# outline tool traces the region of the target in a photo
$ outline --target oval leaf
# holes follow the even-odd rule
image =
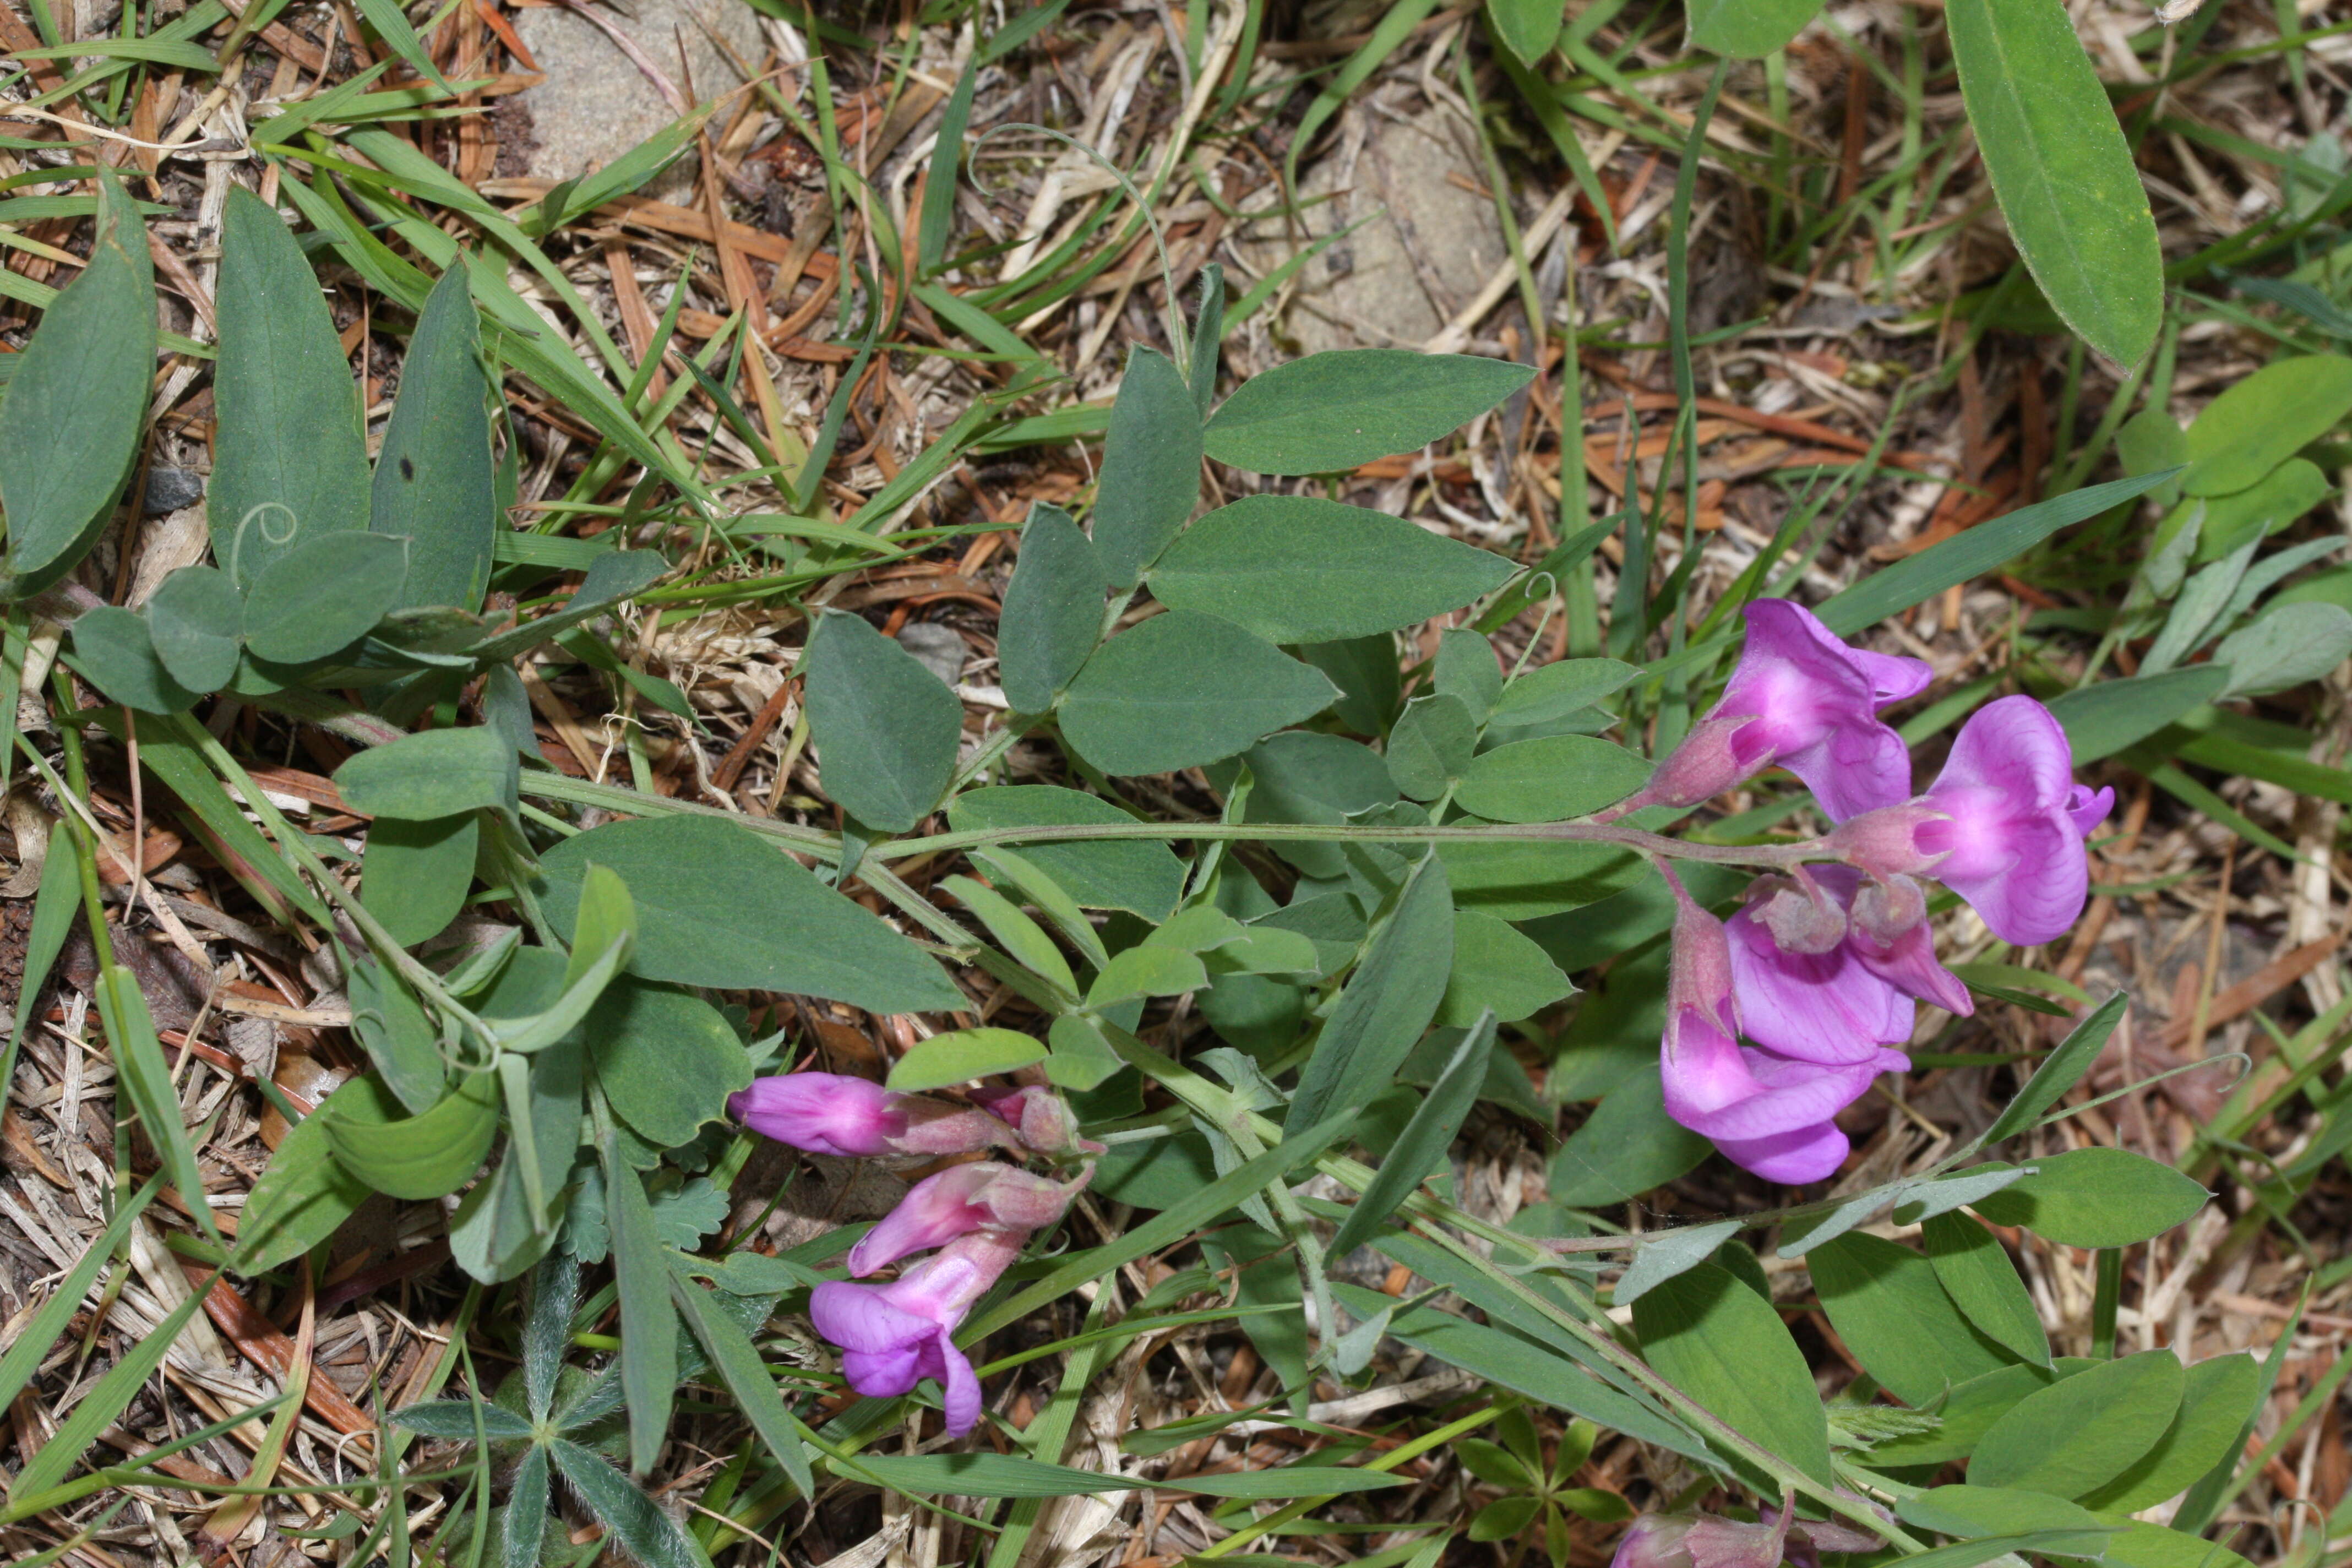
[[[803,660],[807,708],[825,792],[852,816],[875,829],[902,833],[932,811],[953,776],[962,726],[962,705],[934,671],[857,616],[833,612],[821,616]]]
[[[1202,442],[1200,415],[1193,395],[1172,363],[1151,348],[1132,347],[1111,413],[1093,519],[1093,543],[1112,586],[1132,587],[1191,516],[1198,494]]]
[[[216,691],[234,676],[241,651],[243,600],[226,573],[211,566],[194,565],[176,570],[163,579],[144,608],[155,650],[175,679],[194,691]]]
[[[1465,809],[1493,821],[1525,823],[1560,821],[1586,815],[1623,798],[1643,784],[1650,775],[1652,764],[1614,743],[1591,736],[1560,735],[1509,742],[1475,758],[1465,771],[1455,798]]]
[[[450,267],[427,298],[403,363],[396,401],[385,428],[372,487],[370,528],[376,533],[406,538],[410,545],[403,604],[480,609],[487,590],[498,523],[486,382],[479,361],[478,326],[463,265]]]
[[[1148,574],[1153,595],[1168,605],[1221,616],[1276,643],[1318,643],[1365,637],[1405,627],[1462,606],[1501,585],[1517,569],[1508,559],[1446,538],[1381,512],[1312,497],[1264,495],[1244,498],[1203,517],[1179,537]]]
[[[2121,363],[2137,363],[2152,347],[2164,309],[2162,259],[2155,224],[2132,155],[2106,92],[2085,53],[2063,0],[1948,0],[1946,16],[1968,115],[2003,216],[2026,265],[2058,315],[2095,350]]]
[[[1045,712],[1082,667],[1101,637],[1108,581],[1093,544],[1061,509],[1041,504],[1034,508],[1022,534],[1017,563],[1003,597],[998,634],[999,676],[1007,702],[1018,712]]]
[[[1115,637],[1091,658],[1065,698],[1061,719],[1064,736],[1081,756],[1108,774],[1154,774],[1214,762],[1241,752],[1267,733],[1311,717],[1331,702],[1337,689],[1324,675],[1228,622],[1184,610],[1170,610]]]
[[[1507,361],[1388,349],[1325,352],[1291,361],[1245,381],[1218,409],[1209,423],[1204,446],[1208,456],[1234,467],[1271,474],[1295,475],[1339,471],[1386,456],[1423,447],[1500,404],[1532,380],[1533,368]],[[1562,8],[1558,0],[1549,0],[1552,32],[1556,35]],[[1524,40],[1532,44],[1538,27],[1528,26]]]
[[[1825,1485],[1832,1484],[1826,1420],[1810,1367],[1772,1306],[1729,1271],[1715,1263],[1702,1263],[1653,1287],[1633,1304],[1633,1320],[1644,1357],[1655,1370],[1744,1437]]]
[[[317,535],[276,556],[251,581],[245,614],[247,646],[255,658],[283,664],[299,664],[324,658],[357,643],[400,602],[405,574],[405,542],[382,535],[341,531]]]
[[[1993,1224],[2021,1226],[2060,1244],[2091,1248],[2130,1246],[2148,1239],[2192,1217],[2210,1195],[2198,1183],[2173,1168],[2127,1150],[2089,1147],[2036,1160],[2037,1172],[1975,1203],[1979,1215]]]
[[[1010,1029],[983,1027],[947,1032],[917,1044],[890,1067],[887,1086],[894,1090],[915,1092],[966,1083],[985,1077],[1007,1073],[1045,1059],[1048,1050],[1041,1041]]]
[[[2184,1381],[2181,1364],[2170,1350],[2157,1350],[2099,1364],[2025,1397],[1995,1421],[1978,1444],[1969,1469],[1972,1485],[2025,1489],[2076,1499],[2111,1481],[2147,1453],[2167,1432],[2181,1400]]]

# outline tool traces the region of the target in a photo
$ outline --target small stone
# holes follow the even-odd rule
[[[143,499],[143,510],[148,516],[169,513],[194,504],[205,493],[205,478],[191,468],[156,466],[149,469]]]
[[[948,626],[933,623],[909,623],[896,635],[902,647],[936,674],[951,689],[958,685],[969,653],[961,635]]]
[[[543,83],[509,100],[517,107],[499,120],[500,136],[528,142],[527,174],[539,179],[567,181],[609,165],[677,119],[678,111],[606,31],[565,6],[533,6],[516,13],[513,25],[545,75]],[[756,69],[768,52],[756,11],[744,4],[699,4],[695,0],[635,0],[628,13],[599,5],[598,14],[628,37],[685,102],[708,101],[740,86],[740,69],[705,30],[704,16],[737,57]],[[665,198],[686,187],[695,163],[690,153],[642,189]]]

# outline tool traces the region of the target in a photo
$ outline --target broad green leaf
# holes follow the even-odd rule
[[[2228,1547],[2172,1528],[2140,1521],[2119,1521],[2119,1532],[2107,1538],[2103,1553],[2104,1561],[2116,1568],[2254,1568],[2248,1559]]]
[[[1061,713],[1062,735],[1082,758],[1108,774],[1131,775],[1164,773],[1232,757],[1274,731],[1311,717],[1331,702],[1337,690],[1325,676],[1231,623],[1192,612],[1171,609],[1117,636],[1095,653],[1066,695]]]
[[[2192,1217],[2210,1195],[2199,1184],[2172,1167],[2127,1150],[2093,1146],[2036,1159],[2037,1172],[1975,1203],[1979,1214],[1994,1224],[2024,1227],[2062,1245],[2087,1247],[2124,1247],[2145,1241]]]
[[[478,321],[464,268],[451,268],[435,288],[419,317],[402,369],[395,404],[385,428],[373,482],[370,528],[376,533],[408,539],[408,570],[401,604],[481,609],[487,589],[499,520],[486,397],[489,390],[481,367]]]
[[[1809,23],[1821,8],[1822,0],[1691,0],[1686,8],[1689,47],[1731,58],[1759,59],[1784,47]]]
[[[1429,802],[1444,795],[1469,765],[1478,740],[1478,728],[1467,707],[1457,698],[1446,694],[1415,698],[1396,721],[1388,736],[1383,758],[1398,792],[1416,801]]]
[[[149,625],[143,617],[117,606],[101,605],[82,614],[73,624],[74,654],[84,673],[110,700],[150,713],[182,712],[191,707],[200,695],[177,682],[152,643]]]
[[[935,672],[856,615],[828,612],[820,616],[803,660],[806,704],[825,793],[856,821],[889,833],[910,829],[935,807],[954,774],[962,722],[962,706]]]
[[[2112,1481],[2143,1457],[2164,1436],[2181,1401],[2184,1379],[2179,1358],[2167,1349],[2142,1352],[2101,1364],[2027,1396],[1996,1420],[1977,1445],[1969,1471],[1977,1486],[2015,1488],[2077,1499]]]
[[[2177,472],[2168,469],[2092,486],[2045,500],[1977,526],[1868,576],[1822,603],[1816,612],[1834,634],[1847,638],[1947,589],[1998,569],[2063,527],[2097,515],[2159,487]],[[1963,5],[2042,4],[2044,0],[1962,0]],[[2102,92],[2100,112],[2107,114]]]
[[[2084,50],[2063,0],[1950,0],[1945,15],[1969,119],[2011,234],[2036,282],[2056,312],[2095,350],[2118,363],[2134,365],[2149,351],[2162,319],[2164,281],[2158,232],[2132,155],[2105,88]]]
[[[710,1568],[709,1560],[696,1538],[598,1453],[561,1437],[548,1447],[554,1465],[591,1513],[606,1526],[614,1541],[635,1562],[648,1568]],[[666,1421],[671,1390],[664,1388],[658,1403]],[[667,1330],[675,1354],[675,1315]],[[629,1407],[634,1417],[637,1407],[633,1400]]]
[[[1565,9],[1562,0],[1487,0],[1486,13],[1494,33],[1521,62],[1532,67],[1549,52],[1562,26]],[[1505,1534],[1517,1535],[1517,1528]]]
[[[919,1042],[892,1065],[886,1082],[891,1089],[914,1092],[967,1083],[986,1077],[1007,1073],[1045,1059],[1048,1053],[1045,1044],[1029,1036],[1001,1027],[981,1027],[947,1032]]]
[[[218,1276],[215,1274],[192,1286],[188,1299],[168,1314],[151,1334],[132,1338],[123,1355],[77,1400],[71,1410],[26,1460],[10,1484],[10,1497],[17,1502],[35,1498],[63,1482],[93,1442],[111,1426],[140,1393],[204,1303]]]
[[[607,1132],[603,1142],[603,1164],[622,1332],[621,1381],[628,1399],[631,1468],[641,1474],[650,1470],[663,1446],[677,1384],[677,1316],[670,1299],[667,1268],[640,1176],[621,1159],[616,1135]]]
[[[2325,602],[2279,605],[2251,625],[2224,638],[2214,650],[2212,662],[2231,672],[2224,697],[2261,695],[2323,679],[2352,655],[2352,612]]]
[[[1454,696],[1465,704],[1482,726],[1494,710],[1506,685],[1494,647],[1486,637],[1465,627],[1453,627],[1441,634],[1431,682],[1436,693]]]
[[[1373,1178],[1328,1247],[1328,1258],[1336,1262],[1368,1239],[1444,1159],[1484,1083],[1496,1036],[1496,1016],[1490,1010],[1478,1015],[1400,1136],[1382,1152]]]
[[[1141,838],[1020,846],[1020,856],[1042,868],[1083,908],[1122,909],[1155,923],[1166,920],[1181,897],[1186,868],[1162,841]],[[962,792],[949,805],[948,816],[953,829],[966,831],[1028,826],[1118,825],[1136,822],[1135,816],[1100,797],[1054,785],[996,785]]]
[[[242,587],[255,585],[266,569],[299,546],[333,532],[367,529],[369,518],[368,471],[356,384],[310,261],[279,215],[252,193],[232,189],[222,219],[221,256],[215,298],[220,342],[214,384],[219,434],[206,507],[215,556]],[[322,656],[257,652],[267,658],[292,659]],[[396,580],[384,608],[399,602]]]
[[[412,1113],[423,1113],[442,1100],[448,1072],[436,1026],[404,984],[372,957],[351,956],[346,963],[347,988],[353,1016],[352,1029],[393,1098]],[[338,1089],[348,1104],[363,1107],[359,1113],[367,1117],[377,1101],[374,1084],[362,1089]]]
[[[2191,562],[2197,565],[2221,559],[2242,545],[2278,531],[2318,505],[2333,489],[2327,477],[2316,465],[2302,458],[2291,458],[2258,482],[2240,492],[2202,501],[2206,512]]]
[[[1974,1330],[1945,1290],[1928,1259],[1906,1247],[1855,1230],[1811,1247],[1804,1256],[1824,1309],[1843,1342],[1872,1376],[1908,1405],[1927,1406],[1951,1386],[2000,1369],[2008,1360],[1992,1340]]]
[[[100,215],[88,264],[49,303],[21,354],[13,355],[5,400],[0,400],[0,497],[6,517],[6,573],[0,597],[18,598],[47,587],[80,560],[106,524],[135,464],[155,371],[157,331],[152,261],[145,231],[112,174],[100,177]]]
[[[2153,1447],[2111,1481],[2084,1495],[2085,1506],[2107,1514],[2127,1514],[2156,1506],[2179,1495],[2219,1463],[2237,1458],[2240,1432],[2258,1408],[2262,1380],[2262,1363],[2251,1354],[2227,1354],[2210,1358],[2186,1367],[2180,1404],[2172,1422]]]
[[[1986,1226],[1961,1213],[1948,1211],[1925,1219],[1921,1237],[1937,1281],[1973,1327],[2019,1358],[2045,1367],[2051,1363],[2051,1351],[2037,1310],[2006,1249]]]
[[[2149,736],[2220,695],[2231,681],[2231,669],[2219,662],[2095,683],[2059,694],[2047,706],[2066,731],[2075,764],[2080,765],[2114,754]]]
[[[1441,1026],[1467,1027],[1483,1010],[1491,1009],[1499,1022],[1517,1022],[1571,994],[1576,989],[1538,944],[1503,921],[1475,910],[1457,910],[1454,914],[1452,971],[1434,1023]]]
[[[234,676],[241,650],[244,609],[242,597],[225,572],[205,564],[179,568],[162,580],[144,609],[154,649],[175,681],[193,691],[215,691]]]
[[[617,1116],[659,1148],[674,1148],[691,1142],[703,1124],[724,1116],[728,1096],[749,1086],[753,1076],[749,1058],[733,1027],[711,1004],[683,992],[623,978],[605,992],[580,1029],[599,1082]]]
[[[1614,743],[1592,736],[1563,735],[1513,742],[1476,756],[1465,771],[1454,798],[1465,810],[1493,821],[1525,823],[1562,821],[1585,816],[1626,797],[1648,780],[1652,764]]]
[[[460,912],[472,884],[479,839],[479,822],[470,813],[420,821],[382,816],[370,827],[363,855],[361,901],[403,947],[413,947],[441,933]]]
[[[2189,465],[2181,480],[2183,493],[2191,497],[2221,497],[2252,488],[2352,411],[2352,358],[2327,353],[2277,360],[2231,385],[2202,410],[2185,434]]]
[[[1038,503],[1023,530],[1017,563],[1003,596],[998,636],[999,674],[1007,702],[1018,712],[1045,712],[1076,675],[1102,636],[1108,580],[1095,546],[1061,509]]]
[[[1563,1141],[1549,1163],[1550,1197],[1570,1207],[1594,1207],[1622,1202],[1679,1177],[1697,1166],[1713,1151],[1710,1141],[1681,1126],[1665,1113],[1660,1073],[1654,1063],[1636,1068],[1605,1095],[1587,1120]]]
[[[1383,759],[1363,744],[1339,736],[1295,730],[1272,735],[1243,754],[1242,761],[1250,769],[1253,784],[1244,805],[1244,820],[1257,822],[1340,825],[1360,815],[1397,802],[1397,791]],[[1274,845],[1277,853],[1310,876],[1330,879],[1346,875],[1349,860],[1347,846],[1298,841]]]
[[[405,542],[362,532],[309,533],[255,572],[248,563],[245,627],[247,650],[256,658],[287,665],[326,658],[359,641],[400,603],[405,574]]]
[[[424,822],[487,807],[512,812],[518,804],[519,763],[516,752],[488,727],[432,729],[353,754],[333,775],[344,801],[353,811]]]
[[[337,1160],[353,1175],[387,1195],[412,1201],[436,1199],[454,1192],[479,1170],[499,1128],[497,1075],[482,1071],[459,1081],[438,1103],[420,1114],[394,1119],[389,1112],[395,1107],[382,1096],[372,1106],[360,1097],[340,1102],[328,1125],[329,1140]]]
[[[904,937],[746,829],[713,818],[681,816],[611,823],[565,840],[542,857],[542,907],[557,931],[568,938],[573,928],[582,875],[590,861],[613,868],[627,886],[637,912],[640,934],[628,967],[640,978],[722,989],[749,989],[821,996],[884,1014],[963,1009],[970,1003],[932,961]]]
[[[1114,588],[1131,588],[1182,528],[1197,500],[1202,451],[1202,427],[1197,405],[1176,366],[1158,352],[1139,345],[1131,348],[1118,395],[1113,403],[1094,510],[1092,538],[1103,570]]]
[[[1329,643],[1305,645],[1297,649],[1298,656],[1326,674],[1340,690],[1332,710],[1345,728],[1363,736],[1379,735],[1397,716],[1400,697],[1401,675],[1394,637],[1382,634]]]
[[[1043,1068],[1047,1079],[1054,1086],[1080,1093],[1093,1089],[1119,1070],[1125,1065],[1112,1048],[1099,1021],[1083,1013],[1066,1014],[1055,1019],[1047,1034],[1052,1051]]]
[[[1414,625],[1465,605],[1501,585],[1517,570],[1509,559],[1444,537],[1382,512],[1307,496],[1261,495],[1243,498],[1203,517],[1175,540],[1146,575],[1154,596],[1172,607],[1221,616],[1276,643],[1318,643],[1366,637]]]
[[[1677,1227],[1643,1237],[1632,1262],[1616,1285],[1612,1297],[1612,1306],[1627,1307],[1658,1285],[1710,1259],[1741,1229],[1739,1221],[1732,1220]]]
[[[1939,1486],[1901,1500],[1895,1512],[1904,1522],[1942,1534],[1963,1539],[2034,1534],[2044,1541],[2039,1551],[2057,1555],[2100,1556],[2115,1530],[2084,1508],[2045,1493],[1977,1484]]]
[[[1087,996],[1089,1008],[1097,1010],[1141,997],[1176,995],[1202,988],[1209,983],[1205,968],[1198,955],[1171,947],[1144,945],[1128,949],[1114,955],[1094,980]]]
[[[1986,1148],[2030,1128],[2071,1089],[2095,1062],[2127,1007],[2127,995],[2120,992],[2114,994],[2080,1022],[2036,1069],[2033,1076],[1987,1131],[1981,1144]]]
[[[1286,362],[1245,382],[1218,407],[1208,426],[1204,450],[1219,462],[1264,473],[1293,475],[1340,471],[1379,458],[1423,447],[1500,404],[1532,380],[1533,368],[1508,361],[1389,349],[1326,352]],[[1553,0],[1553,27],[1558,28],[1561,5]]]
[[[1832,1484],[1826,1421],[1811,1370],[1773,1307],[1726,1268],[1705,1262],[1654,1287],[1633,1304],[1633,1321],[1644,1358],[1658,1373],[1741,1436],[1824,1485]]]
[[[1555,721],[1595,704],[1641,678],[1643,672],[1636,667],[1609,658],[1574,658],[1559,660],[1528,670],[1507,682],[1495,706],[1493,718],[1498,722],[1526,724]]]
[[[1435,1015],[1450,976],[1453,954],[1453,913],[1445,868],[1432,855],[1413,868],[1385,919],[1373,932],[1359,963],[1319,1033],[1285,1119],[1286,1131],[1295,1134],[1344,1110],[1360,1107],[1383,1089]]]
[[[2094,1366],[2107,1364],[2077,1358],[2059,1358],[2049,1370],[2025,1363],[2015,1363],[1953,1388],[1937,1409],[1943,1425],[1934,1431],[1886,1439],[1873,1447],[1874,1466],[1932,1465],[1967,1458],[1993,1424],[2025,1398]]]
[[[261,1274],[303,1256],[326,1240],[373,1194],[373,1188],[345,1170],[332,1156],[327,1131],[331,1097],[289,1131],[242,1210],[233,1268],[247,1276]]]

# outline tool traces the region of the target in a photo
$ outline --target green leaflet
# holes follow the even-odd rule
[[[1945,13],[1969,120],[2011,237],[2051,305],[2092,347],[2119,363],[2135,364],[2150,351],[2162,318],[2164,279],[2156,226],[2131,153],[2105,89],[2083,49],[2063,0],[1951,0]]]

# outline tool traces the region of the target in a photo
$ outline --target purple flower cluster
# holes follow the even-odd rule
[[[1972,906],[1996,937],[2021,947],[2053,941],[2079,918],[2088,889],[2084,836],[2108,814],[2114,792],[2076,785],[2065,733],[2047,708],[2024,695],[1996,700],[1966,721],[1936,783],[1913,796],[1907,748],[1879,710],[1924,689],[1931,676],[1925,663],[1848,647],[1809,612],[1789,601],[1761,600],[1747,608],[1748,644],[1724,697],[1615,816],[1647,805],[1695,805],[1775,763],[1798,774],[1836,826],[1819,845],[1823,861],[1759,879],[1728,924],[1696,905],[1668,870],[1677,906],[1662,1058],[1665,1107],[1678,1122],[1714,1140],[1726,1157],[1769,1180],[1797,1184],[1830,1175],[1850,1149],[1832,1119],[1885,1071],[1902,1069],[1919,1000],[1964,1015],[1973,1010],[1968,991],[1934,956],[1922,877],[1940,881]]]
[[[961,1436],[979,1420],[982,1394],[972,1366],[950,1337],[970,1310],[1015,1260],[1033,1234],[1057,1222],[1093,1173],[1090,1159],[1073,1179],[1060,1182],[991,1160],[954,1165],[920,1181],[848,1252],[848,1271],[860,1279],[919,1253],[928,1253],[887,1284],[827,1281],[814,1289],[809,1310],[819,1331],[842,1351],[843,1375],[856,1393],[879,1398],[904,1394],[928,1377],[941,1387],[949,1433]],[[755,1131],[810,1152],[839,1156],[945,1156],[998,1150],[1054,1159],[1098,1155],[1103,1147],[1082,1138],[1066,1103],[1046,1088],[973,1090],[971,1107],[884,1089],[863,1079],[824,1072],[762,1078],[730,1100],[730,1110]]]

